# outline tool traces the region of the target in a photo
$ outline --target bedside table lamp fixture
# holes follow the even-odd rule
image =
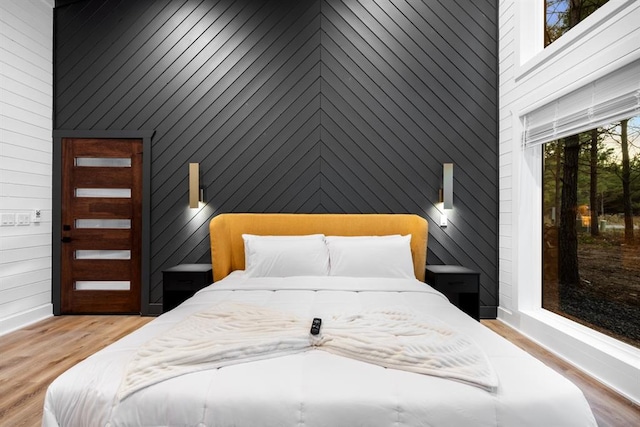
[[[189,208],[198,208],[200,203],[200,202],[204,202],[204,189],[200,186],[199,167],[199,163],[189,163]]]
[[[453,163],[443,163],[443,174],[442,187],[439,194],[439,201],[442,205],[440,224],[441,227],[447,227],[447,217],[446,210],[453,209]]]

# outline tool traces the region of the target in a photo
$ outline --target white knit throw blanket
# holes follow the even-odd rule
[[[118,393],[120,400],[145,387],[184,374],[241,363],[299,353],[313,348],[385,367],[458,380],[493,392],[497,387],[497,377],[485,354],[468,338],[438,321],[426,321],[401,310],[381,310],[364,312],[353,315],[337,315],[323,320],[320,335],[310,335],[311,319],[304,319],[282,312],[258,306],[235,303],[222,303],[188,317],[167,332],[141,346],[128,365]]]

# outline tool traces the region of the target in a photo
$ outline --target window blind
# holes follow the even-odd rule
[[[525,148],[531,147],[602,126],[640,114],[640,60],[636,60],[617,70],[598,79],[591,83],[565,95],[550,103],[536,109],[524,115],[524,144]]]

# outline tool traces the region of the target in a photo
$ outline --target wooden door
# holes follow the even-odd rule
[[[62,161],[61,286],[61,314],[140,313],[141,297],[142,139],[96,139],[62,138]]]

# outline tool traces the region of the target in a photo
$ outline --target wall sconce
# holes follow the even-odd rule
[[[443,209],[453,209],[453,163],[443,163],[443,185],[441,193],[441,200],[439,201],[443,203]]]
[[[204,190],[200,186],[199,167],[199,163],[189,163],[189,208],[199,208],[199,203],[204,201]]]
[[[442,209],[440,223],[440,227],[446,227],[448,223],[447,216],[445,210],[452,209],[453,207],[453,163],[443,163],[443,174],[442,187],[440,190],[439,198],[439,202],[443,204]]]

